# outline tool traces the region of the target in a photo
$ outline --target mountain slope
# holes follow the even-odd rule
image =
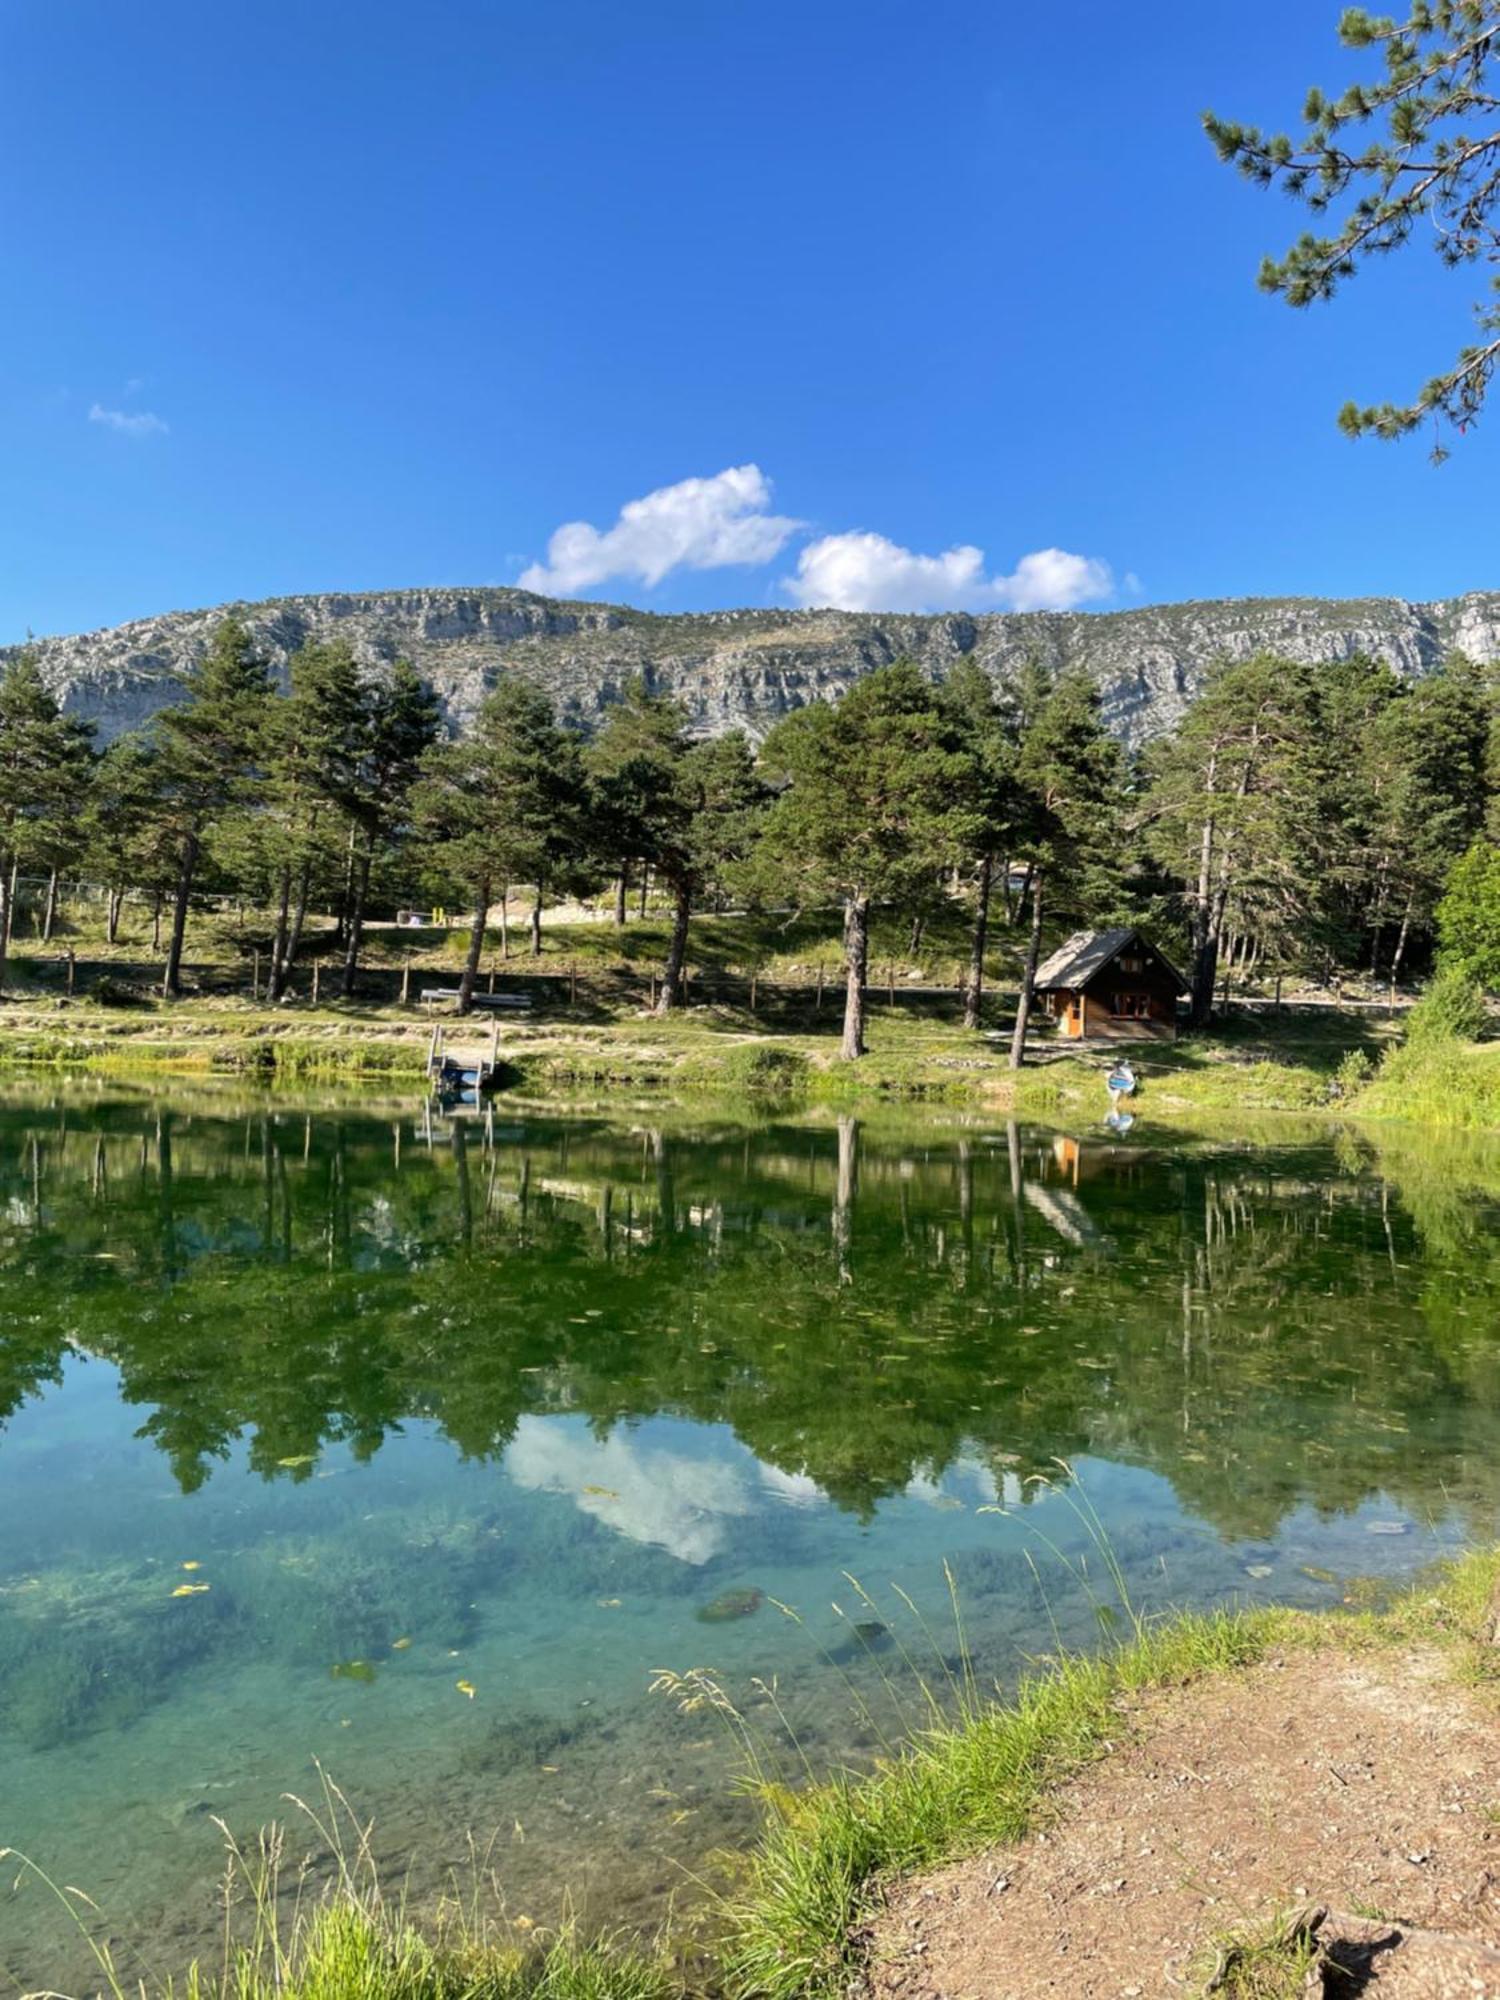
[[[1110,724],[1131,741],[1170,729],[1213,663],[1266,650],[1310,663],[1368,651],[1410,676],[1431,670],[1453,649],[1485,661],[1500,659],[1500,591],[1425,604],[1393,599],[1254,599],[1209,601],[1102,613],[1045,613],[919,616],[765,609],[665,616],[611,605],[562,602],[507,588],[429,589],[301,596],[236,606],[279,667],[309,638],[345,637],[371,667],[405,656],[433,683],[452,719],[461,726],[494,678],[507,671],[525,673],[550,691],[563,712],[588,724],[636,671],[684,701],[704,734],[742,723],[758,734],[787,709],[839,694],[869,669],[906,654],[935,675],[966,651],[1000,677],[1029,657],[1086,663],[1100,683]],[[176,676],[200,653],[226,606],[207,611],[170,613],[90,634],[35,641],[46,676],[72,712],[96,721],[102,741],[138,725],[174,696]]]

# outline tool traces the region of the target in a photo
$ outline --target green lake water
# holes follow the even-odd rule
[[[284,1795],[313,1796],[320,1764],[374,1822],[377,1859],[420,1905],[469,1878],[472,1834],[514,1914],[553,1918],[563,1889],[601,1921],[658,1918],[709,1850],[749,1830],[721,1733],[647,1690],[654,1669],[712,1666],[767,1731],[769,1681],[815,1764],[866,1758],[919,1710],[914,1668],[939,1685],[959,1661],[945,1563],[979,1678],[1006,1684],[1035,1655],[1109,1634],[1119,1601],[1086,1518],[1094,1509],[1136,1609],[1267,1599],[1330,1607],[1494,1527],[1500,1479],[1500,1155],[1456,1140],[1276,1130],[1212,1139],[1153,1132],[1149,1110],[1125,1139],[944,1117],[700,1119],[624,1105],[613,1118],[496,1108],[493,1119],[451,1123],[398,1099],[327,1106],[78,1085],[0,1099],[0,1838],[95,1898],[127,1969],[173,1972],[214,1944],[222,1819],[241,1837],[290,1814],[292,1852],[325,1873],[329,1856]],[[0,1881],[0,1990],[87,1985],[88,1960],[43,1892]]]

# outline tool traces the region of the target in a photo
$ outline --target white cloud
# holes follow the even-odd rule
[[[88,419],[91,423],[100,424],[118,433],[136,438],[168,432],[169,427],[165,420],[150,411],[129,412],[107,408],[95,401],[89,410]]]
[[[963,544],[934,557],[913,552],[874,532],[853,532],[822,537],[800,552],[796,575],[786,587],[802,606],[875,611],[925,612],[962,609],[1063,610],[1109,595],[1114,587],[1109,565],[1101,560],[1051,548],[1023,555],[1010,575],[986,576],[983,550]]]
[[[652,587],[677,568],[700,570],[732,565],[765,563],[777,556],[801,523],[769,513],[771,483],[755,464],[727,469],[711,477],[687,479],[626,503],[614,524],[602,531],[585,521],[565,523],[550,536],[546,563],[528,566],[517,581],[520,588],[555,595],[571,595],[618,576]]]

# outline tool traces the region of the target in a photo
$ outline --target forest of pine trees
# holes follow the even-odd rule
[[[1205,1023],[1225,974],[1335,979],[1355,970],[1392,984],[1431,966],[1439,922],[1480,980],[1500,975],[1500,677],[1461,658],[1415,682],[1365,657],[1305,666],[1266,656],[1216,670],[1176,731],[1132,756],[1104,728],[1097,689],[1083,672],[1031,669],[1000,685],[968,658],[936,685],[902,661],[863,677],[842,701],[792,712],[756,747],[743,735],[695,739],[683,707],[634,682],[590,737],[560,719],[543,691],[518,678],[498,683],[463,736],[448,736],[432,691],[403,663],[371,676],[340,643],[312,643],[292,658],[283,690],[244,626],[231,616],[151,725],[96,751],[89,728],[66,716],[25,652],[0,674],[0,989],[24,880],[37,929],[52,934],[61,882],[93,884],[111,943],[127,896],[150,907],[165,996],[179,995],[195,907],[227,894],[266,914],[267,997],[288,994],[309,913],[335,916],[342,997],[358,995],[365,924],[404,905],[435,902],[463,913],[469,930],[459,1005],[470,1001],[496,907],[529,898],[529,950],[539,955],[548,901],[611,892],[617,923],[649,884],[672,918],[658,1007],[681,1004],[693,913],[707,905],[841,910],[847,967],[842,1054],[862,1054],[871,911],[898,914],[917,940],[934,912],[963,910],[971,938],[965,1020],[979,1026],[988,941],[1009,928],[1025,959],[1013,1059],[1019,1061],[1042,939],[1077,924],[1142,923],[1185,966],[1194,1022]]]

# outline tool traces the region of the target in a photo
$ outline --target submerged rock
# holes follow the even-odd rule
[[[759,1588],[745,1588],[726,1591],[707,1604],[699,1608],[695,1614],[698,1622],[709,1623],[725,1622],[754,1615],[764,1602],[764,1594]]]

